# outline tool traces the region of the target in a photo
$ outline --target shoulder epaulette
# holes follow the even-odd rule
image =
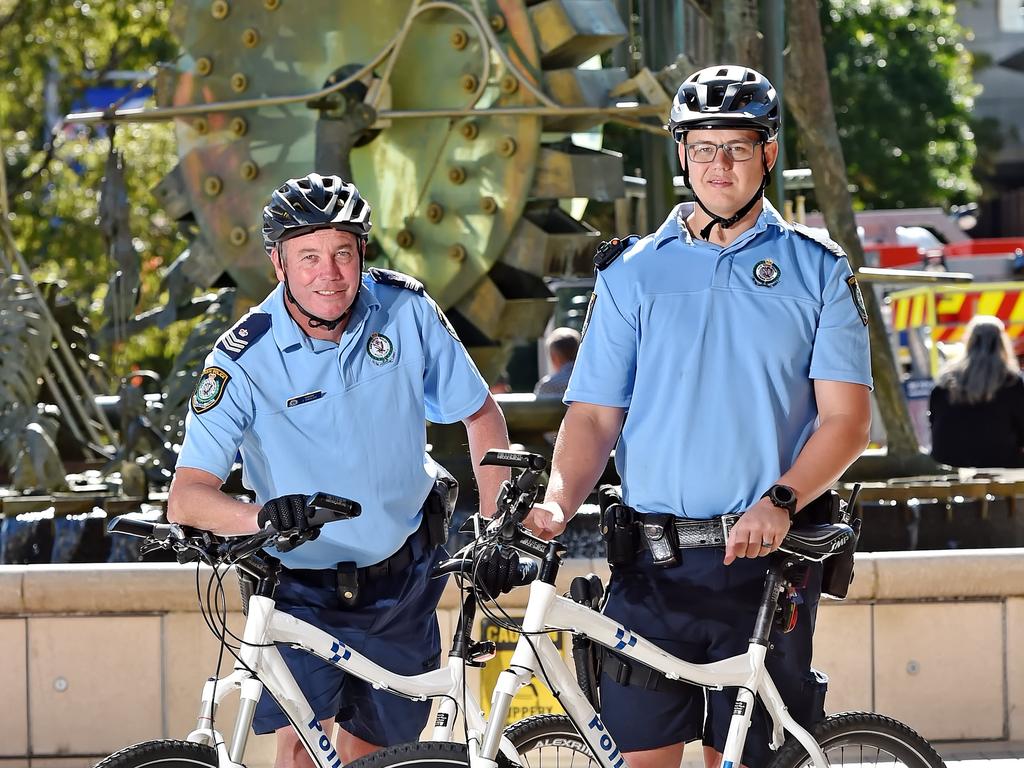
[[[245,351],[271,328],[271,315],[267,313],[255,312],[245,316],[220,338],[215,348],[224,352],[233,360],[237,360]]]
[[[372,267],[368,271],[371,278],[377,283],[406,289],[422,295],[424,292],[424,287],[422,283],[413,277],[403,273],[394,270]]]
[[[609,241],[602,241],[595,252],[594,263],[597,270],[603,270],[616,260],[624,251],[639,241],[640,237],[637,235],[629,235],[623,238],[614,238]]]
[[[791,223],[790,225],[795,233],[804,238],[811,240],[820,245],[839,258],[847,258],[847,255],[840,245],[826,235],[819,234],[820,232],[798,223]]]

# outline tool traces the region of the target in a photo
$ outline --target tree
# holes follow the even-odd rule
[[[968,32],[956,22],[954,4],[940,0],[831,0],[820,4],[820,16],[833,103],[850,181],[855,186],[854,203],[857,208],[884,208],[947,205],[976,199],[981,189],[971,176],[977,153],[971,114],[973,99],[981,89],[972,81],[972,57],[964,45]],[[809,156],[809,150],[802,141],[799,147]]]
[[[103,127],[66,126],[52,133],[53,121],[81,105],[88,88],[110,84],[105,77],[113,71],[147,71],[177,55],[178,45],[168,31],[169,1],[150,0],[128,3],[44,0],[0,0],[0,40],[4,71],[0,85],[0,137],[7,174],[12,227],[18,247],[33,268],[36,279],[67,281],[66,292],[101,325],[102,300],[112,267],[103,233],[97,224],[100,189],[110,147],[110,133]],[[160,269],[171,262],[184,245],[173,224],[161,211],[149,191],[176,162],[171,123],[119,125],[113,142],[127,160],[126,178],[131,243],[142,264],[142,308],[159,303]],[[132,362],[160,369],[169,363],[189,328],[174,328],[123,341],[115,348],[114,373],[124,373]]]

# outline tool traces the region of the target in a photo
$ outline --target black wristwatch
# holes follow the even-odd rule
[[[793,488],[779,484],[775,484],[766,491],[761,498],[768,498],[771,503],[776,507],[787,510],[791,521],[796,514],[797,500],[797,495]]]

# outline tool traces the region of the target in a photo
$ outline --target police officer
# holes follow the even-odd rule
[[[327,524],[316,539],[279,556],[284,566],[277,596],[277,607],[320,627],[383,666],[402,674],[419,674],[439,665],[440,643],[435,611],[444,583],[430,579],[430,570],[444,550],[429,543],[422,512],[439,471],[425,452],[426,422],[465,423],[474,467],[487,448],[509,446],[504,418],[443,311],[412,277],[380,268],[362,273],[371,209],[353,184],[313,173],[276,188],[263,212],[263,235],[279,284],[269,296],[221,337],[206,362],[192,397],[185,438],[169,498],[169,519],[225,534],[251,534],[267,524],[291,533],[308,524],[303,513],[306,496],[323,490],[361,503],[361,517]],[[336,717],[341,726],[336,750],[346,763],[378,748],[417,739],[428,715],[429,703],[407,701],[352,678],[306,653],[280,648],[303,691],[328,734]],[[312,765],[277,705],[264,695],[253,723],[257,733],[277,732],[277,766]],[[244,484],[256,494],[256,505],[238,501],[219,490],[240,451]],[[476,468],[483,514],[491,514],[504,469]]]
[[[699,70],[682,84],[674,100],[668,128],[676,141],[684,178],[696,201],[678,206],[653,235],[628,238],[599,253],[597,279],[580,353],[564,400],[570,405],[561,427],[545,502],[533,509],[529,523],[543,537],[557,536],[599,479],[613,446],[625,503],[644,521],[668,519],[668,531],[699,534],[668,558],[641,540],[634,562],[613,568],[606,613],[682,658],[703,664],[746,651],[763,584],[764,558],[777,550],[795,514],[831,486],[868,443],[870,371],[866,312],[848,261],[839,246],[783,219],[762,196],[778,154],[780,107],[774,88],[761,73],[738,65]],[[601,679],[603,717],[632,768],[677,768],[685,742],[702,737],[707,765],[719,764],[736,692],[708,692],[706,710],[702,691],[634,670],[627,676],[613,658]],[[774,638],[767,665],[791,712],[806,725],[822,712],[817,686],[809,673],[814,612],[820,588],[820,571],[811,571],[807,585],[787,598],[798,603],[797,628]],[[743,762],[754,767],[767,762],[769,735],[762,712],[753,721]],[[742,512],[726,539],[719,517]],[[698,545],[702,537],[718,546]]]

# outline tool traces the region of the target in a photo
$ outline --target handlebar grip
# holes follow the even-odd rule
[[[524,451],[498,450],[493,449],[487,451],[480,462],[480,466],[501,466],[542,471],[547,467],[548,461],[542,456]]]
[[[145,538],[155,534],[158,528],[167,528],[169,532],[170,526],[156,524],[156,523],[127,515],[120,515],[111,519],[107,527],[108,533],[115,533]],[[165,539],[167,535],[160,537]]]
[[[307,516],[311,525],[317,526],[338,520],[343,520],[358,517],[361,513],[361,505],[357,502],[350,499],[323,492],[318,492],[307,498]]]

